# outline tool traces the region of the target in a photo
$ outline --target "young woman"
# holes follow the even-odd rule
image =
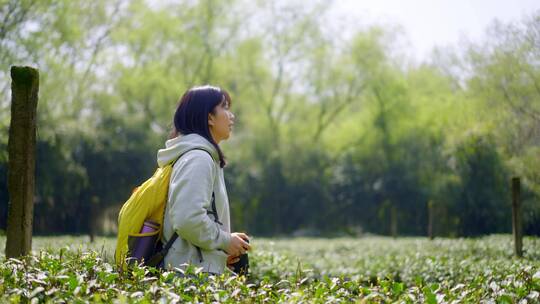
[[[164,263],[165,267],[184,267],[188,263],[203,268],[203,271],[214,274],[222,274],[227,267],[238,261],[240,255],[244,254],[250,247],[246,241],[249,237],[243,233],[231,233],[228,198],[223,175],[223,168],[226,164],[224,155],[219,145],[220,142],[229,138],[234,124],[234,116],[230,110],[231,99],[227,91],[211,86],[203,86],[190,89],[182,96],[174,116],[174,128],[171,138],[166,143],[166,147],[157,151],[158,165],[163,166],[174,162],[170,183],[167,203],[164,216],[163,239],[164,244],[176,233],[178,237],[165,257]]]

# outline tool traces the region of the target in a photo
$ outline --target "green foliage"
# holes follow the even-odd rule
[[[376,303],[384,302],[425,303],[456,302],[481,302],[514,303],[522,301],[537,302],[540,296],[540,265],[537,260],[540,255],[538,238],[525,239],[526,257],[521,259],[511,258],[511,237],[500,235],[473,240],[459,239],[438,239],[431,241],[420,238],[394,239],[383,238],[295,239],[257,239],[252,242],[256,250],[250,254],[251,277],[208,276],[191,266],[180,275],[172,271],[158,272],[153,269],[136,267],[128,272],[118,273],[109,262],[114,246],[114,239],[99,238],[92,247],[82,238],[64,237],[34,238],[37,249],[32,255],[19,259],[0,259],[0,300],[8,302],[38,301],[151,303],[156,301],[177,302],[221,302],[226,303],[249,302],[308,302],[312,303],[343,302]],[[0,237],[0,246],[6,240]]]
[[[537,155],[540,120],[540,69],[538,62],[540,55],[538,46],[540,42],[540,18],[538,12],[518,23],[510,24],[496,23],[492,26],[482,47],[476,45],[470,46],[479,48],[470,51],[469,60],[476,72],[469,80],[472,94],[479,99],[486,111],[483,117],[487,122],[496,138],[499,149],[505,154],[508,164],[514,173],[524,177],[525,184],[534,191],[538,192],[539,164],[531,155]]]
[[[499,155],[490,141],[489,137],[471,134],[457,147],[454,153],[456,170],[461,182],[457,201],[462,202],[453,206],[459,217],[462,227],[469,227],[461,232],[462,235],[478,235],[490,232],[501,232],[509,230],[510,221],[506,221],[506,225],[502,224],[511,212],[511,205],[507,203],[510,193],[505,187],[509,180],[509,176],[500,159]]]
[[[236,120],[234,136],[222,146],[230,162],[225,172],[235,228],[262,235],[316,234],[338,235],[363,233],[419,235],[427,233],[427,202],[432,202],[436,218],[433,228],[438,235],[476,235],[495,232],[508,232],[509,176],[522,175],[526,233],[540,234],[540,192],[538,75],[538,12],[514,24],[493,23],[483,41],[469,45],[466,52],[439,52],[430,60],[411,65],[398,44],[401,35],[394,30],[375,26],[355,29],[347,36],[331,26],[329,2],[281,1],[275,2],[231,1],[93,1],[69,0],[51,1],[6,1],[0,5],[4,23],[0,30],[0,62],[4,65],[33,65],[40,70],[40,98],[38,104],[37,178],[35,232],[39,234],[55,233],[114,232],[114,228],[99,228],[102,222],[116,222],[116,211],[136,185],[149,176],[155,166],[155,153],[167,139],[175,106],[181,94],[191,86],[209,83],[223,87],[231,93]],[[8,200],[6,184],[10,84],[7,70],[0,72],[0,201],[0,228],[5,227]],[[79,221],[81,213],[90,215]]]

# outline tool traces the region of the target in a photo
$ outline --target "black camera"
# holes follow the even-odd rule
[[[249,254],[245,253],[241,255],[240,254],[239,261],[231,265],[233,268],[233,272],[234,272],[239,275],[243,275],[246,276],[248,275],[249,265],[249,260],[248,255]],[[249,244],[249,240],[244,240]]]

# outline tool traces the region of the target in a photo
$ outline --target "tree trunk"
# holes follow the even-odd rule
[[[433,230],[434,210],[433,201],[429,200],[427,205],[428,209],[428,228],[427,230],[429,239],[432,240],[434,239],[434,228]]]
[[[6,257],[18,257],[28,254],[31,248],[35,177],[36,120],[36,112],[38,99],[39,79],[39,74],[37,70],[29,67],[19,67],[11,66],[12,90],[11,119],[8,143],[8,186],[9,200],[7,226]]]
[[[520,204],[520,181],[519,177],[513,177],[512,180],[512,223],[514,242],[515,255],[519,257],[523,257],[522,240],[523,236],[522,235],[521,207]]]

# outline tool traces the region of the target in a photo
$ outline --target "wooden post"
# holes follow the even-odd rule
[[[97,235],[99,216],[98,217],[99,201],[99,197],[93,195],[89,202],[90,206],[89,215],[90,213],[89,220],[89,234],[90,242],[94,244],[96,233]]]
[[[391,215],[390,213],[391,221],[391,234],[393,238],[397,238],[398,231],[397,214],[397,208],[393,205],[392,204],[390,208]]]
[[[434,210],[433,201],[431,200],[427,202],[428,212],[428,229],[427,227],[428,237],[431,240],[435,239],[434,238],[433,224],[434,216]]]
[[[11,116],[8,144],[8,186],[9,200],[7,226],[6,257],[18,257],[28,254],[31,249],[35,176],[36,121],[36,112],[38,99],[39,81],[39,74],[37,70],[29,67],[20,67],[12,66],[11,70],[12,86],[11,84],[12,93]]]
[[[522,232],[522,222],[520,200],[520,178],[515,176],[512,180],[512,223],[514,242],[515,255],[519,257],[523,257],[522,240],[523,237]]]

